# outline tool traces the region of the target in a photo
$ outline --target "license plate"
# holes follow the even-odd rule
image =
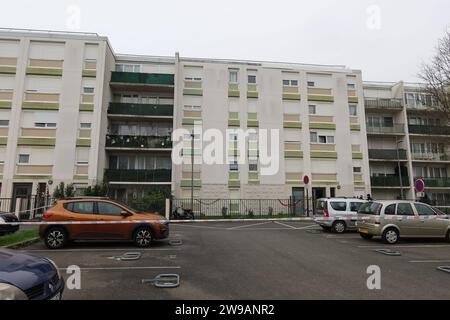
[[[358,232],[359,231],[361,233],[368,234],[368,228],[359,228]]]
[[[49,300],[61,300],[61,292],[58,293]]]

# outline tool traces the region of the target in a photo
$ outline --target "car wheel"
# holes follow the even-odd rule
[[[445,240],[448,242],[450,242],[450,230],[448,230],[446,234]]]
[[[335,221],[333,224],[332,228],[333,232],[338,233],[344,233],[346,229],[346,225],[344,221]]]
[[[50,249],[58,249],[63,248],[66,244],[68,240],[67,232],[62,228],[56,227],[52,228],[50,228],[46,231],[44,239],[45,245]]]
[[[399,233],[397,229],[393,228],[388,228],[383,232],[382,237],[383,242],[389,244],[394,244],[398,242],[399,238]]]
[[[135,231],[134,235],[133,240],[136,246],[141,247],[146,247],[150,246],[151,243],[153,238],[152,235],[152,230],[148,227],[140,227]]]
[[[364,233],[360,233],[360,235],[363,239],[367,240],[371,240],[373,237],[373,235]]]

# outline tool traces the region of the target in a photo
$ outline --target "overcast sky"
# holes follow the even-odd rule
[[[421,62],[430,58],[438,40],[450,26],[450,0],[372,0],[342,0],[338,1],[324,0],[303,1],[277,0],[229,0],[225,1],[203,0],[170,0],[148,1],[130,0],[117,2],[109,0],[5,0],[0,15],[0,27],[82,31],[94,32],[108,37],[116,53],[160,55],[172,55],[178,50],[181,56],[192,57],[244,59],[325,64],[340,64],[362,70],[364,80],[391,81],[417,81],[416,75]]]

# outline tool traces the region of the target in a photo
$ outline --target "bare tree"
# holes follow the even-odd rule
[[[428,64],[424,63],[418,76],[425,82],[425,91],[431,95],[433,100],[437,103],[437,108],[446,114],[448,119],[450,120],[450,31],[447,31],[443,38],[440,38],[436,49],[436,54]]]

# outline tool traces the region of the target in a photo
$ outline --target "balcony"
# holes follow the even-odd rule
[[[376,127],[367,125],[366,129],[368,134],[387,134],[387,135],[391,134],[395,135],[404,134],[405,132],[404,124],[394,124],[391,126],[382,126]]]
[[[450,161],[450,155],[445,153],[433,153],[429,152],[431,153],[412,153],[412,160],[419,161]]]
[[[450,135],[450,126],[440,126],[420,125],[409,125],[409,133],[412,134],[433,135]]]
[[[154,136],[138,136],[116,135],[106,135],[106,148],[131,149],[164,149],[171,150],[172,146],[171,136],[158,137]]]
[[[372,187],[400,187],[400,180],[399,176],[372,176],[371,179],[371,183]],[[402,176],[402,186],[405,187],[409,187],[409,177],[405,176]]]
[[[421,178],[425,183],[425,188],[446,188],[450,187],[450,178],[446,177],[442,178]],[[420,178],[416,178],[414,179],[418,179]]]
[[[144,182],[155,183],[159,182],[164,183],[171,183],[171,169],[140,170],[136,170],[114,169],[105,169],[105,179],[109,182]]]
[[[400,149],[399,148],[398,153],[396,149],[369,149],[369,159],[373,159],[392,160],[407,160],[407,155],[406,150]]]
[[[134,116],[155,117],[173,117],[173,105],[159,104],[143,104],[123,103],[119,103],[113,102],[109,104],[108,113],[110,115]]]
[[[370,109],[381,109],[385,110],[388,109],[401,110],[403,107],[403,103],[401,99],[394,99],[374,98],[365,98],[365,108]]]
[[[113,71],[110,84],[112,88],[119,89],[123,89],[148,90],[153,88],[159,91],[173,92],[174,84],[174,75],[170,74],[139,73],[131,72],[119,72]]]

